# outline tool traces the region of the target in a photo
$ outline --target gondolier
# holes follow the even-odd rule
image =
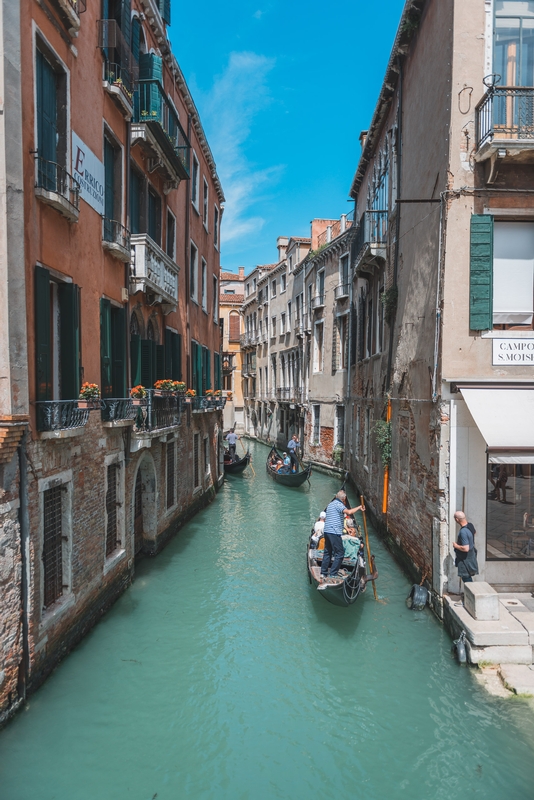
[[[294,434],[289,441],[287,445],[287,450],[291,459],[292,464],[293,464],[297,470],[299,464],[297,451],[300,447],[300,443],[296,434]]]
[[[328,576],[331,563],[332,562],[330,577],[336,577],[344,557],[344,548],[342,539],[344,523],[344,515],[347,514],[351,516],[357,512],[364,509],[362,505],[356,507],[348,510],[346,506],[347,494],[341,489],[332,502],[327,506],[324,530],[325,542],[324,555],[321,568],[321,582],[324,582]]]
[[[226,440],[228,443],[230,456],[231,456],[233,461],[236,457],[236,444],[239,437],[235,434],[235,430],[232,428],[230,432],[226,435]]]

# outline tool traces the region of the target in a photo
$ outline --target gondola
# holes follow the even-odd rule
[[[311,474],[311,463],[304,469],[286,474],[277,472],[271,468],[270,463],[273,456],[282,459],[281,453],[273,446],[267,458],[266,467],[267,472],[274,481],[280,484],[291,487],[299,487],[307,480],[308,480]]]
[[[248,450],[246,453],[241,459],[231,460],[231,458],[228,451],[225,451],[224,458],[224,472],[228,474],[236,474],[240,473],[244,471],[248,465],[250,461],[250,453]]]
[[[314,584],[322,596],[329,602],[335,605],[345,607],[353,604],[365,591],[368,582],[375,580],[378,576],[373,556],[371,556],[371,574],[367,574],[367,567],[362,535],[358,525],[356,525],[360,545],[355,547],[355,551],[351,558],[345,557],[341,566],[339,577],[327,578],[325,582],[320,582],[320,573],[323,551],[316,549],[312,540],[313,534],[313,528],[308,542],[307,551],[307,564],[310,583]]]

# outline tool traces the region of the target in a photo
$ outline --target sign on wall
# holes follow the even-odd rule
[[[493,344],[493,359],[492,363],[494,366],[525,365],[534,365],[534,339],[529,338],[505,339],[495,339],[492,340]]]
[[[80,197],[100,214],[104,215],[104,184],[105,180],[104,165],[74,132],[72,132],[72,171],[74,178],[80,183]]]

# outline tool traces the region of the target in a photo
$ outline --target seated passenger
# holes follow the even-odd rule
[[[311,543],[314,548],[317,549],[317,545],[319,541],[323,535],[324,531],[324,521],[326,518],[326,512],[322,511],[314,525],[313,532],[311,539]]]

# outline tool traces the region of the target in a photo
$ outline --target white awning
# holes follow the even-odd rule
[[[461,392],[475,422],[487,444],[489,450],[496,449],[503,449],[509,451],[531,449],[534,455],[534,389],[510,388],[470,388],[461,386]]]

